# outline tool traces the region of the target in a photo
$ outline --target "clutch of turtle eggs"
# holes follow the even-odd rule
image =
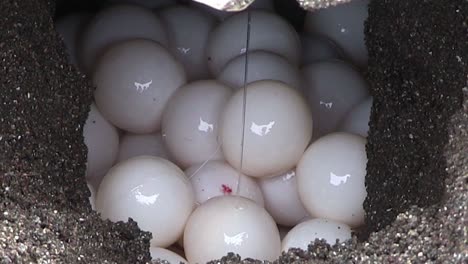
[[[360,72],[367,62],[364,31],[368,0],[357,0],[307,13],[303,27],[297,30],[275,11],[272,0],[257,0],[244,11],[232,12],[220,11],[196,2],[178,4],[174,1],[116,0],[95,14],[75,13],[61,17],[55,22],[57,30],[64,40],[71,63],[90,78],[95,86],[94,99],[83,131],[85,143],[88,149],[86,179],[92,193],[91,204],[104,220],[121,221],[135,220],[140,228],[152,234],[150,253],[154,259],[164,259],[174,263],[202,263],[221,258],[231,251],[245,258],[273,261],[290,248],[307,249],[308,244],[319,238],[333,244],[350,239],[352,230],[364,224],[363,202],[366,196],[364,181],[367,161],[365,146],[372,100],[367,83]]]

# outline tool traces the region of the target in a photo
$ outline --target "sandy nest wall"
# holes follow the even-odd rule
[[[367,149],[369,161],[366,181],[368,196],[365,202],[369,236],[366,242],[352,241],[345,245],[332,247],[320,244],[310,247],[308,252],[292,251],[282,256],[281,261],[288,262],[313,259],[317,263],[399,263],[409,261],[413,263],[461,263],[468,260],[468,90],[467,86],[468,60],[468,2],[464,0],[441,1],[373,0],[370,5],[367,29],[367,41],[369,52],[369,65],[366,75],[372,87],[371,93],[374,98]],[[136,223],[114,224],[100,220],[97,214],[91,211],[88,200],[89,193],[84,180],[86,153],[82,132],[92,98],[92,87],[88,80],[67,63],[64,46],[53,28],[52,17],[55,3],[39,0],[4,0],[0,5],[0,257],[0,263],[145,263],[149,261],[149,235],[138,230]],[[229,255],[222,262],[238,262],[240,257]]]

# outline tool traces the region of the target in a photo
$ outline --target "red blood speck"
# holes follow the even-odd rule
[[[221,191],[222,191],[224,195],[230,195],[232,192],[232,188],[225,184],[222,184],[221,187]]]

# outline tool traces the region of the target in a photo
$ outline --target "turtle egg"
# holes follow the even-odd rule
[[[180,169],[172,163],[162,158],[149,156],[139,156],[116,164],[105,176],[98,190],[96,198],[96,208],[103,219],[109,219],[114,222],[121,221],[128,221],[128,217],[136,221],[141,229],[152,233],[151,245],[155,247],[166,247],[176,242],[183,232],[185,224],[195,205],[194,194],[191,184]]]
[[[217,75],[226,63],[233,58],[246,53],[248,11],[251,15],[250,30],[249,51],[260,50],[269,51],[281,55],[294,65],[298,65],[300,60],[300,40],[294,28],[279,16],[269,12],[256,10],[246,11],[235,14],[225,20],[211,32],[208,43],[207,50],[209,68],[213,74]]]
[[[265,209],[249,199],[238,196],[218,196],[207,201],[195,209],[188,221],[184,233],[184,247],[187,259],[191,263],[206,263],[212,260],[219,259],[230,252],[238,254],[244,258],[249,258],[272,261],[277,259],[281,253],[281,243],[278,229],[274,221]]]
[[[306,32],[320,34],[324,35],[328,37],[342,48],[346,56],[357,65],[362,66],[366,66],[368,57],[365,41],[364,23],[368,15],[368,8],[369,0],[355,0],[335,6],[322,9],[307,13],[304,27]]]
[[[97,189],[102,179],[107,172],[113,165],[117,157],[119,146],[119,135],[117,129],[103,117],[94,103],[92,103],[90,107],[90,112],[83,128],[84,142],[88,150],[87,156],[86,179],[89,184],[95,189]]]
[[[317,218],[300,223],[289,231],[282,241],[282,251],[286,252],[291,248],[299,248],[305,250],[307,250],[310,243],[315,241],[315,239],[323,239],[331,245],[335,245],[336,241],[343,242],[351,238],[351,231],[350,227],[346,225],[333,220],[321,219]]]
[[[331,40],[325,36],[314,34],[301,34],[302,52],[302,65],[306,65],[317,62],[334,59],[338,59],[342,57],[342,52],[340,48]]]
[[[366,196],[365,180],[367,159],[365,148],[366,142],[365,138],[354,134],[341,132],[336,132],[325,136],[312,143],[305,152],[298,164],[296,171],[299,196],[304,206],[312,217],[325,218],[341,222],[353,227],[361,226],[364,222],[364,212],[363,203]]]
[[[187,177],[189,177],[195,192],[196,200],[199,205],[214,197],[224,195],[239,195],[252,200],[263,207],[264,203],[262,192],[260,188],[255,180],[237,171],[224,161],[210,161],[204,164],[198,164],[188,168],[185,172]]]
[[[232,90],[228,87],[214,80],[204,80],[187,84],[176,92],[169,101],[163,115],[162,128],[163,140],[168,150],[178,165],[184,168],[210,160],[223,160],[222,152],[217,139],[218,137],[219,115],[232,94]]]
[[[281,81],[290,86],[300,91],[302,87],[302,77],[298,68],[294,65],[290,64],[287,60],[280,56],[270,52],[264,51],[254,51],[248,53],[248,61],[247,84],[259,80],[274,80]],[[218,76],[217,79],[223,83],[233,88],[237,89],[244,86],[245,65],[246,55],[244,54],[234,58],[228,62]]]
[[[164,146],[162,137],[160,133],[144,134],[138,134],[126,133],[121,137],[118,157],[116,162],[120,162],[130,158],[143,155],[156,156],[164,158],[169,159],[168,151],[167,151],[165,146]]]
[[[220,138],[225,159],[235,168],[242,171],[245,175],[256,177],[266,177],[283,172],[294,167],[301,157],[312,136],[312,117],[309,109],[303,97],[294,89],[279,81],[264,80],[251,83],[244,89],[239,89],[228,102],[221,117],[220,132]],[[244,92],[246,92],[245,103],[244,107]],[[245,121],[243,112],[245,108]]]
[[[156,42],[143,39],[135,39],[118,43],[110,47],[97,62],[93,78],[96,89],[94,95],[96,103],[102,114],[111,122],[118,127],[128,132],[141,134],[157,132],[160,128],[163,111],[168,100],[177,89],[185,83],[186,79],[183,67],[169,52]]]
[[[299,223],[302,219],[308,215],[301,201],[297,192],[297,187],[295,170],[293,169],[271,178],[262,178],[258,180],[261,189],[265,200],[265,207],[275,220],[279,224],[286,226],[293,226]]]
[[[358,71],[350,65],[344,62],[337,60],[330,60],[311,64],[303,68],[302,72],[304,76],[304,93],[307,97],[314,117],[314,140],[326,134],[336,131],[341,120],[353,107],[364,100],[368,97],[368,84]]]
[[[171,52],[175,55],[178,60],[183,63],[189,80],[196,80],[209,78],[210,74],[208,68],[205,49],[209,34],[214,26],[216,21],[213,17],[206,14],[199,10],[179,5],[161,10],[158,14],[166,27],[168,34]]]
[[[124,5],[115,5],[104,9],[95,15],[88,24],[84,30],[78,51],[78,57],[81,67],[89,74],[93,73],[95,60],[111,45],[123,41],[138,38],[149,39],[157,42],[166,47],[168,43],[167,34],[163,25],[157,16],[150,10],[143,7],[132,5]]]
[[[341,131],[353,133],[360,135],[366,138],[368,133],[369,127],[369,122],[371,109],[373,101],[372,97],[367,97],[369,98],[353,107],[347,114],[343,119],[339,127],[340,132]]]

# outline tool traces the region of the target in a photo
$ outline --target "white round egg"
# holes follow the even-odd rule
[[[271,178],[263,178],[258,181],[265,200],[265,207],[270,214],[278,224],[286,226],[293,226],[299,223],[302,219],[308,215],[299,197],[298,193],[295,169],[293,169]]]
[[[338,59],[342,57],[342,52],[340,48],[331,40],[327,37],[322,35],[312,34],[301,34],[302,52],[302,65],[306,65],[317,62],[334,59]]]
[[[238,196],[218,196],[207,201],[196,209],[189,218],[184,233],[184,247],[187,259],[191,263],[206,263],[209,261],[219,259],[231,252],[238,254],[244,258],[249,258],[272,261],[277,259],[281,253],[281,243],[278,229],[274,221],[264,208],[249,199]]]
[[[174,264],[179,264],[181,263],[188,264],[188,261],[178,254],[170,250],[164,248],[158,247],[150,247],[150,253],[153,261],[156,260],[164,260]]]
[[[160,128],[163,112],[167,102],[174,92],[185,83],[186,79],[183,67],[174,57],[159,44],[150,40],[140,39],[135,39],[118,43],[110,47],[97,62],[93,77],[93,81],[97,88],[94,93],[95,101],[101,112],[108,120],[118,127],[128,132],[141,134],[157,132]]]
[[[257,10],[249,11],[251,15],[250,26],[250,30],[249,51],[262,50],[273,52],[285,58],[294,65],[298,65],[300,60],[300,40],[294,28],[282,18],[275,14],[269,12]],[[228,18],[215,28],[210,35],[207,48],[208,54],[208,64],[211,72],[216,75],[220,72],[224,65],[232,59],[246,52],[247,32],[248,12],[241,12]]]
[[[312,143],[306,151],[298,164],[296,168],[298,189],[300,198],[303,204],[312,217],[325,218],[341,222],[353,227],[358,227],[364,223],[364,213],[363,203],[367,194],[365,186],[365,181],[367,158],[365,149],[366,141],[363,137],[353,134],[341,132],[336,132],[323,137]]]
[[[83,128],[84,142],[88,149],[87,156],[86,179],[89,184],[95,189],[97,189],[103,177],[113,165],[118,155],[119,143],[119,137],[118,130],[104,118],[94,103],[92,103],[90,107],[90,112]]]
[[[168,34],[171,52],[175,55],[178,60],[183,63],[189,80],[198,80],[210,78],[212,76],[209,72],[206,57],[206,47],[209,34],[215,25],[216,19],[199,10],[180,5],[178,5],[161,10],[158,14],[166,27]]]
[[[228,87],[214,80],[203,80],[187,84],[176,92],[169,101],[163,115],[162,126],[163,139],[166,146],[171,155],[179,166],[183,168],[210,160],[223,160],[222,152],[218,142],[219,115],[232,94],[232,90]]]
[[[282,251],[286,252],[292,248],[299,248],[303,250],[307,250],[309,244],[313,243],[317,239],[324,239],[328,244],[332,245],[336,244],[336,241],[343,242],[351,238],[351,230],[349,226],[332,220],[315,218],[311,220],[306,221],[299,224],[289,231],[282,241]]]
[[[373,101],[372,97],[368,97],[367,99],[352,108],[344,117],[340,125],[338,130],[345,132],[355,133],[364,137],[367,137],[368,132],[369,128],[369,122],[371,110],[372,105]]]
[[[302,87],[302,76],[297,66],[290,64],[285,58],[273,53],[259,50],[257,51],[249,52],[248,59],[247,84],[259,80],[274,80],[281,81],[290,86],[300,91]],[[244,54],[234,58],[226,64],[222,71],[218,75],[217,79],[221,82],[235,89],[240,88],[244,86],[245,72],[245,65],[246,55]]]
[[[195,205],[194,194],[191,184],[180,169],[172,163],[159,157],[140,156],[119,163],[106,174],[98,190],[96,200],[96,207],[103,219],[109,219],[114,222],[121,221],[128,221],[129,217],[136,221],[141,229],[152,233],[151,245],[155,247],[166,247],[174,243],[181,236],[187,220]]]
[[[320,34],[327,36],[341,47],[347,58],[357,65],[362,66],[366,66],[368,57],[367,48],[365,44],[365,39],[364,24],[368,14],[368,8],[369,0],[355,0],[350,2],[310,12],[307,13],[304,27],[306,32]]]
[[[162,23],[156,15],[150,10],[143,7],[132,5],[115,5],[104,9],[95,15],[93,19],[89,22],[84,31],[78,51],[80,64],[87,74],[91,74],[94,70],[94,63],[100,56],[110,45],[123,41],[138,38],[148,39],[158,42],[164,46],[168,46],[168,41],[167,34]]]
[[[255,180],[237,171],[224,161],[210,161],[206,163],[194,165],[188,168],[185,172],[186,176],[189,177],[195,192],[196,201],[199,205],[210,199],[217,196],[228,195],[238,195],[252,200],[262,207],[264,206],[264,200],[261,189]]]
[[[169,160],[169,154],[164,145],[162,137],[160,133],[144,134],[137,134],[127,133],[122,136],[120,140],[119,153],[117,159],[117,163],[137,156],[145,155],[161,157]]]
[[[277,81],[256,81],[246,86],[245,105],[244,107],[244,89],[239,89],[227,103],[221,118],[220,131],[220,138],[225,159],[234,167],[249,176],[258,177],[267,177],[293,168],[299,160],[310,141],[312,134],[312,116],[305,100],[297,91],[281,82]],[[245,121],[243,112],[245,108]]]
[[[91,17],[91,14],[87,13],[76,13],[59,18],[55,23],[55,29],[60,35],[63,39],[65,46],[67,50],[68,57],[71,64],[78,66],[77,53],[77,46],[83,29]]]
[[[304,80],[304,92],[308,99],[314,118],[314,140],[329,133],[336,131],[340,121],[353,107],[368,97],[368,85],[366,81],[357,70],[347,63],[337,60],[326,61],[310,64],[302,69]]]

